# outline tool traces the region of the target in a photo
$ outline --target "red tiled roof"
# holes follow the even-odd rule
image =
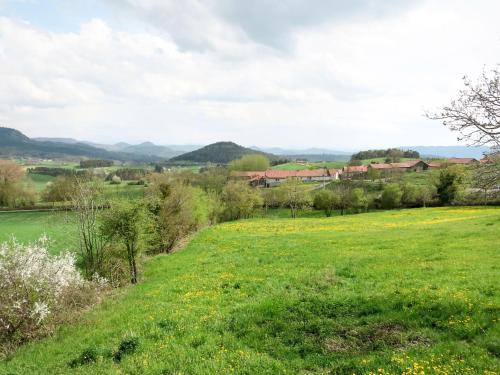
[[[445,160],[449,163],[456,164],[468,164],[473,163],[478,161],[477,159],[473,158],[449,158]]]
[[[340,174],[342,173],[342,169],[340,169],[330,168],[332,169],[328,169],[328,174],[331,176],[335,176],[336,174]]]
[[[265,177],[269,178],[280,179],[284,179],[292,177],[293,177],[297,176],[295,175],[296,171],[280,170],[269,170],[265,172]]]
[[[318,169],[308,170],[300,170],[296,171],[296,176],[299,177],[324,177],[328,176],[328,173],[326,169],[322,168]]]
[[[360,173],[367,172],[368,168],[367,166],[346,166],[348,167],[344,167],[344,172],[351,173],[359,172]]]
[[[441,167],[441,163],[439,162],[429,162],[427,163],[429,167],[432,167],[437,168]]]
[[[374,169],[390,169],[394,167],[390,164],[382,163],[377,164],[373,163],[375,164],[371,164],[368,166]]]

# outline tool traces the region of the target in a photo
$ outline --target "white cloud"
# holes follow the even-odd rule
[[[260,1],[256,3],[251,20],[241,21],[241,9],[231,9],[227,2],[129,0],[127,9],[139,12],[144,28],[131,30],[115,27],[111,20],[92,19],[82,24],[77,32],[55,32],[33,27],[29,23],[0,17],[0,120],[4,125],[19,128],[31,136],[71,136],[103,142],[152,140],[157,143],[207,143],[218,140],[232,140],[248,145],[323,147],[349,149],[410,144],[453,144],[455,136],[437,123],[423,119],[423,109],[443,105],[454,96],[463,73],[478,74],[484,65],[499,63],[500,27],[496,21],[500,6],[496,1],[431,1],[409,2],[395,11],[390,7],[360,11],[357,7],[339,8],[317,9],[301,16],[302,1],[293,1],[291,13],[272,8],[267,15]],[[275,16],[279,22],[274,28],[277,38],[257,33],[260,13],[265,27]],[[284,52],[277,48],[284,39],[288,49]],[[135,17],[132,11],[120,17]]]

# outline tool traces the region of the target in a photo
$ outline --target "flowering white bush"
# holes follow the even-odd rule
[[[85,281],[80,274],[75,265],[76,260],[73,254],[68,253],[57,256],[50,255],[46,249],[50,241],[44,236],[36,242],[26,245],[20,243],[13,239],[0,245],[0,342],[21,342],[37,335],[57,313],[63,311],[72,305],[80,307],[89,301],[89,291],[95,296],[95,290],[98,290],[105,285],[105,280],[99,279],[97,283]]]

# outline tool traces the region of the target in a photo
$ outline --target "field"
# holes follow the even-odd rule
[[[50,237],[54,245],[50,249],[52,253],[58,253],[62,251],[75,249],[75,242],[74,231],[69,219],[68,212],[0,212],[0,242],[7,241],[12,235],[20,242],[29,242],[37,239],[44,234]]]
[[[436,208],[381,212],[330,218],[278,219],[255,219],[228,223],[209,228],[197,234],[183,251],[149,259],[145,265],[142,284],[122,290],[87,314],[76,325],[62,327],[50,338],[26,345],[11,358],[0,364],[0,374],[229,374],[370,374],[497,374],[500,367],[499,288],[500,208]],[[106,353],[116,349],[120,341],[131,334],[140,338],[137,352],[125,356],[120,363],[113,362]],[[96,362],[71,369],[67,364],[92,345],[103,354]]]

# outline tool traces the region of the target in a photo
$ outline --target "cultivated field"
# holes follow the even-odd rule
[[[237,221],[209,228],[196,235],[184,251],[151,259],[146,263],[143,283],[122,290],[89,313],[77,325],[61,327],[53,337],[24,346],[10,359],[0,364],[1,374],[205,374],[209,373],[266,374],[325,374],[497,374],[500,367],[499,321],[500,301],[498,286],[500,257],[500,208],[429,208],[372,213],[342,217]],[[126,335],[139,336],[138,350],[115,364],[108,355]],[[68,362],[94,346],[102,355],[96,363],[70,368]]]

